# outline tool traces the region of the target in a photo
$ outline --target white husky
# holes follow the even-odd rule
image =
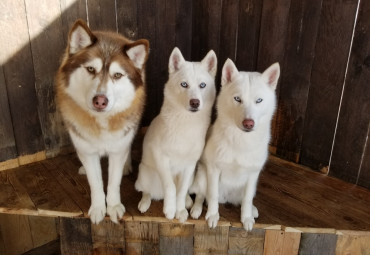
[[[218,116],[210,131],[204,151],[199,164],[195,179],[190,191],[196,193],[196,199],[191,214],[193,218],[197,218],[201,215],[203,200],[207,197],[208,207],[206,217],[209,227],[216,228],[219,218],[218,203],[230,202],[236,205],[241,203],[241,221],[245,229],[249,231],[253,228],[254,218],[258,218],[258,212],[252,203],[256,190],[258,178],[260,172],[267,159],[268,153],[268,145],[270,138],[270,125],[276,105],[275,91],[280,72],[279,64],[275,63],[262,74],[255,72],[239,72],[232,61],[228,59],[223,66],[221,83],[222,88],[217,100],[217,106]]]
[[[179,49],[175,47],[169,59],[169,81],[165,84],[164,95],[164,101],[159,115],[153,120],[148,129],[143,144],[143,154],[139,169],[138,178],[135,185],[136,189],[143,192],[138,208],[142,213],[148,210],[152,199],[164,199],[163,211],[167,219],[176,218],[182,222],[186,221],[188,214],[186,207],[190,208],[193,203],[187,194],[193,178],[196,164],[199,159],[204,148],[206,133],[210,123],[211,112],[216,92],[214,82],[217,69],[217,59],[215,53],[211,50],[201,62],[189,62],[184,59]]]

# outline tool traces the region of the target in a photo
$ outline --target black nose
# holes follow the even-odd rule
[[[191,99],[189,102],[190,106],[193,108],[198,108],[200,104],[200,100],[198,99]]]

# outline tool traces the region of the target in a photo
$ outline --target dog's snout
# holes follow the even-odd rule
[[[197,109],[198,108],[200,104],[200,100],[198,99],[191,99],[189,102],[190,106],[193,108]]]
[[[254,125],[255,124],[253,119],[244,119],[242,123],[244,128],[248,131],[252,129],[253,129]]]
[[[93,100],[92,98],[94,108],[99,111],[100,110],[102,110],[106,108],[108,104],[108,98],[104,95],[97,95],[93,97]]]

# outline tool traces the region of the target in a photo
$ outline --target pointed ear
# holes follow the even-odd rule
[[[73,54],[74,54],[83,49],[91,45],[96,42],[96,38],[91,31],[87,25],[83,20],[79,19],[74,24],[71,30],[70,31],[69,36],[68,53]]]
[[[280,67],[279,63],[274,63],[262,73],[262,77],[265,82],[274,90],[275,90],[277,85],[280,74]]]
[[[222,70],[221,85],[223,86],[234,81],[238,75],[240,73],[231,59],[227,59],[224,65]]]
[[[207,71],[214,77],[216,76],[217,70],[217,58],[215,52],[212,50],[210,50],[201,62],[202,65],[205,66]]]
[[[172,72],[178,71],[185,62],[185,60],[182,55],[180,50],[176,47],[175,47],[172,52],[169,59],[169,73],[174,73]]]
[[[125,45],[124,48],[128,56],[137,68],[142,69],[147,60],[149,52],[149,42],[143,38],[132,43]]]

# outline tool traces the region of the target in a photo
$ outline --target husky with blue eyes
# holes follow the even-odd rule
[[[77,20],[70,31],[67,48],[56,78],[56,86],[57,106],[61,113],[79,158],[83,165],[80,169],[80,173],[86,173],[91,191],[91,206],[88,212],[93,223],[97,224],[103,220],[107,213],[112,221],[117,223],[126,210],[120,200],[120,185],[126,161],[143,112],[145,100],[145,65],[149,50],[149,42],[144,39],[133,42],[116,33],[101,31],[91,31],[84,21]],[[100,159],[103,155],[109,157],[107,196],[104,191]],[[130,170],[130,164],[127,164],[125,174]]]
[[[189,217],[186,208],[192,207],[192,201],[188,194],[188,190],[192,182],[196,164],[200,157],[204,147],[206,134],[210,123],[211,113],[215,98],[216,92],[214,81],[217,68],[217,59],[215,53],[211,50],[201,62],[189,62],[184,59],[179,49],[174,47],[169,59],[169,81],[165,84],[164,95],[164,101],[159,114],[151,123],[144,138],[142,160],[139,166],[138,178],[135,184],[136,189],[142,192],[142,198],[137,208],[143,213],[147,211],[151,203],[151,199],[164,199],[163,211],[167,219],[177,218],[180,222],[184,222]]]
[[[206,214],[206,219],[210,228],[216,227],[219,219],[218,204],[228,202],[237,205],[241,205],[241,221],[246,231],[251,231],[255,222],[254,218],[258,218],[258,210],[252,203],[256,192],[258,177],[267,159],[268,153],[268,144],[270,140],[270,127],[276,104],[275,91],[280,73],[279,63],[274,64],[261,74],[256,72],[239,72],[232,61],[228,59],[223,66],[221,82],[222,88],[217,100],[217,118],[210,130],[204,151],[198,165],[198,169],[190,192],[196,194],[195,202],[191,210],[192,218],[198,218],[202,211],[204,199],[208,202],[208,210]]]

